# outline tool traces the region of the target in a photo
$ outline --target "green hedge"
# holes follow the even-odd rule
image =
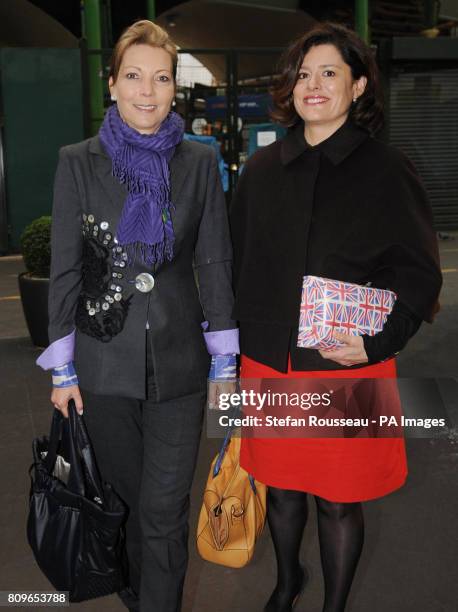
[[[50,239],[51,237],[51,216],[42,216],[29,224],[23,232],[20,238],[21,250],[26,268],[31,275],[37,277],[48,278],[50,271],[51,249]]]

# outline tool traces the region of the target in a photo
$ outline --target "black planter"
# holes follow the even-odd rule
[[[43,278],[33,277],[26,273],[22,273],[18,277],[19,288],[24,314],[28,328],[33,344],[39,347],[46,347],[49,345],[48,332],[48,300],[49,278]]]

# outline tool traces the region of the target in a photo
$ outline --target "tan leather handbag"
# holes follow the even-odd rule
[[[227,436],[220,453],[213,460],[204,493],[203,503],[199,518],[197,533],[197,549],[204,560],[234,568],[242,567],[248,563],[253,555],[255,544],[263,529],[266,512],[266,486],[254,480],[239,464],[240,438]]]

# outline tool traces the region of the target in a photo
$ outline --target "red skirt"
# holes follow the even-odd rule
[[[240,465],[260,482],[278,488],[304,491],[335,502],[352,502],[369,500],[384,496],[402,486],[408,475],[404,437],[391,438],[242,438],[240,460]],[[293,371],[289,368],[287,373],[282,373],[242,355],[241,362],[241,378],[354,378],[396,378],[396,367],[394,359],[355,370],[323,371]]]

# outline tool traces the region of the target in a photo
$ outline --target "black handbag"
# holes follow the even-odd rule
[[[67,419],[56,409],[53,415],[50,436],[33,440],[34,462],[28,471],[31,476],[30,505],[27,527],[27,537],[39,567],[57,591],[69,591],[69,602],[77,602],[107,595],[119,591],[125,587],[126,568],[124,542],[124,524],[127,508],[108,483],[102,483],[83,417],[77,414],[74,402],[70,401],[68,406],[69,418]]]

